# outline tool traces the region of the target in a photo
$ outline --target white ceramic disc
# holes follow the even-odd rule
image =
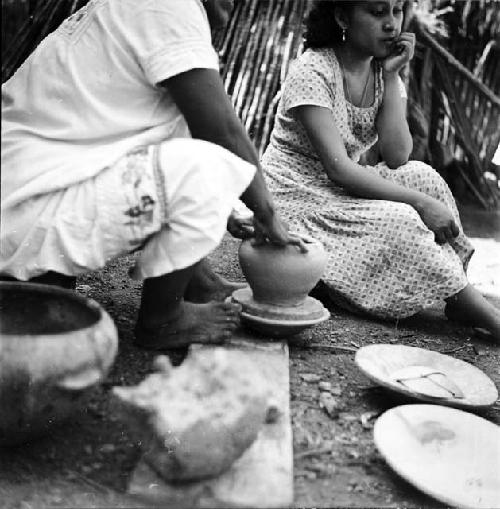
[[[320,323],[326,320],[330,317],[329,311],[324,307],[323,315],[318,318],[307,320],[290,320],[268,319],[242,312],[241,317],[242,321],[247,324],[250,328],[273,337],[284,337],[296,334],[301,331],[307,328]]]
[[[358,350],[355,357],[356,364],[370,379],[386,388],[419,400],[467,409],[474,408],[483,408],[493,405],[498,397],[498,391],[492,380],[483,372],[471,364],[437,352],[420,348],[401,345],[379,344],[365,346]]]
[[[248,315],[274,321],[285,321],[308,322],[320,319],[325,315],[325,308],[321,302],[313,297],[307,296],[300,304],[287,306],[259,302],[254,300],[252,291],[250,287],[234,290],[231,297],[233,301],[242,305],[242,311]]]
[[[473,508],[500,508],[500,427],[480,417],[457,409],[436,405],[413,404],[396,407],[384,413],[376,422],[374,428],[374,439],[376,446],[389,465],[406,480],[422,491],[438,500],[454,507]]]

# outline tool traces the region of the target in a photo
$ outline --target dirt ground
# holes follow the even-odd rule
[[[330,308],[331,318],[326,322],[289,340],[291,410],[294,440],[294,472],[295,506],[301,507],[444,507],[421,493],[392,472],[375,448],[373,441],[373,422],[380,413],[400,403],[363,376],[353,362],[355,349],[374,342],[412,345],[451,354],[480,368],[500,387],[500,349],[472,335],[472,331],[446,321],[440,309],[433,309],[411,319],[393,323],[363,319],[336,308]],[[92,393],[83,411],[45,437],[17,448],[0,451],[0,508],[35,509],[53,507],[95,508],[100,507],[145,507],[141,502],[125,495],[128,479],[140,455],[139,445],[131,439],[125,426],[110,412],[108,395],[111,386],[136,384],[150,372],[154,354],[137,349],[131,344],[133,327],[139,300],[140,287],[129,279],[127,272],[133,261],[132,256],[118,260],[99,272],[78,279],[78,290],[99,302],[110,314],[118,327],[120,342],[118,358],[105,383]],[[478,284],[487,288],[498,283],[494,274],[499,272],[500,262],[490,262],[497,254],[500,240],[499,215],[495,214],[464,223],[482,246],[480,265],[473,267]],[[237,242],[227,237],[211,258],[218,271],[231,279],[242,280],[236,256]],[[333,394],[339,404],[339,414],[331,419],[319,405],[318,381],[331,382]],[[500,424],[500,405],[499,401],[481,416]],[[177,353],[171,357],[174,363],[182,362],[182,354]],[[491,297],[500,305],[500,298]]]

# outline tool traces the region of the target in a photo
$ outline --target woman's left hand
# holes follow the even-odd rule
[[[387,73],[397,73],[413,58],[415,47],[415,34],[408,32],[402,32],[398,40],[394,42],[393,50],[389,56],[384,59],[383,64],[383,70]]]
[[[229,217],[227,223],[227,229],[230,234],[235,238],[244,239],[250,238],[255,236],[254,223],[252,216],[242,216],[236,212],[234,210]]]

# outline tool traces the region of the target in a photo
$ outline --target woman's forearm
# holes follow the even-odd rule
[[[260,167],[256,150],[239,120],[225,91],[220,77],[216,71],[205,69],[195,69],[168,79],[165,84],[185,118],[193,137],[211,142],[227,149],[257,167],[256,175],[247,189],[240,198],[255,214],[260,219],[268,218],[274,215],[274,206],[272,197],[265,184]]]
[[[427,197],[425,194],[405,187],[387,180],[348,159],[342,161],[337,160],[327,164],[327,173],[330,179],[338,185],[342,186],[349,194],[363,198],[395,201],[409,204],[414,207],[417,211],[421,211],[425,204]]]
[[[229,150],[248,162],[256,166],[256,172],[254,178],[241,197],[242,202],[253,211],[257,218],[263,220],[273,215],[275,209],[272,197],[266,186],[256,151],[233,110],[229,108],[223,118],[218,118],[216,122],[209,127],[204,127],[202,132],[196,133],[198,137],[219,145]],[[218,114],[223,115],[220,109]]]
[[[342,138],[331,113],[328,109],[315,106],[301,106],[294,109],[294,114],[304,127],[313,146],[329,178],[338,185],[343,187],[350,194],[365,198],[403,202],[413,206],[416,210],[420,212],[428,200],[425,194],[407,188],[387,180],[372,172],[368,169],[352,161],[347,154]]]
[[[255,148],[232,109],[228,109],[224,118],[218,118],[216,122],[209,128],[204,128],[202,133],[198,132],[196,136],[224,147],[255,166],[256,166],[256,172],[254,178],[241,197],[242,202],[252,210],[258,219],[264,220],[274,214],[275,208],[271,194],[267,188],[258,159]],[[223,115],[220,109],[218,114]]]
[[[377,116],[377,129],[379,140],[379,148],[383,159],[390,168],[396,168],[407,162],[412,149],[413,144],[406,117],[405,105],[406,101],[402,100],[399,88],[399,78],[397,73],[386,73],[384,80],[384,93],[383,104]]]
[[[254,146],[247,135],[233,110],[229,108],[223,118],[219,118],[212,126],[203,128],[203,132],[196,133],[198,137],[219,145],[238,155],[238,156],[256,166],[256,172],[254,178],[240,198],[246,206],[252,210],[257,218],[261,220],[268,218],[274,214],[275,208],[271,194],[267,188]],[[219,114],[223,114],[219,109]]]

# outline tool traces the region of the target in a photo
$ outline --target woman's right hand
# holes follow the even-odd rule
[[[435,239],[438,244],[443,244],[447,242],[452,242],[459,234],[459,229],[449,209],[439,201],[433,198],[427,197],[422,204],[416,208],[426,226],[435,233]]]
[[[384,73],[394,74],[399,72],[414,56],[416,40],[414,33],[406,32],[402,32],[398,38],[394,43],[391,53],[383,60],[382,64]]]
[[[279,217],[277,213],[274,210],[273,213],[259,219],[255,214],[253,219],[254,225],[254,244],[258,245],[267,242],[283,246],[290,244],[298,247],[300,251],[304,253],[308,251],[305,243],[302,238],[295,234],[291,234],[284,223]]]

